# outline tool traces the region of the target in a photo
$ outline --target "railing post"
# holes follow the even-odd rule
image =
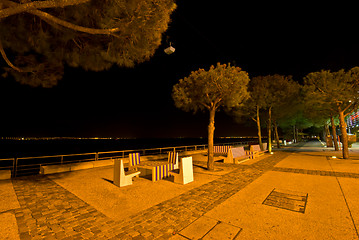
[[[15,164],[14,169],[14,177],[16,177],[17,169],[17,163],[18,159],[16,158],[14,158],[14,166]]]
[[[95,155],[95,161],[98,161],[98,152],[96,152]]]
[[[13,177],[16,177],[16,170],[17,162],[17,158],[14,158],[13,161],[13,175],[12,173]]]
[[[63,163],[63,155],[61,155],[61,166]]]

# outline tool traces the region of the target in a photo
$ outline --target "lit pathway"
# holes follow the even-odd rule
[[[13,185],[21,207],[15,210],[15,214],[21,239],[119,239],[166,239],[183,229],[210,210],[222,203],[266,172],[272,169],[279,162],[291,153],[288,152],[278,152],[249,166],[239,166],[233,171],[213,181],[156,205],[125,221],[115,222],[97,210],[45,176],[38,176],[19,178],[13,181]]]

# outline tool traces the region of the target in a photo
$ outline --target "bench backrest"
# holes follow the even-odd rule
[[[214,153],[228,153],[228,152],[231,147],[232,146],[214,146]]]
[[[263,151],[266,151],[267,149],[267,143],[262,143],[263,147]]]
[[[162,165],[154,166],[152,170],[152,181],[154,182],[162,179],[163,178],[169,177],[171,175],[170,171],[175,169],[174,166],[174,164],[164,164],[166,165]]]
[[[243,146],[241,147],[237,147],[230,149],[232,150],[233,158],[237,158],[239,157],[246,156],[246,154]]]
[[[193,165],[192,156],[188,157],[185,157],[181,159],[181,163],[180,172],[182,174],[183,178],[183,184],[186,184],[193,181]]]
[[[178,169],[178,152],[168,152],[168,162],[169,164],[173,164],[175,165],[175,169]]]
[[[178,152],[168,152],[168,163],[176,164],[178,160]]]
[[[130,153],[129,156],[129,162],[130,166],[135,166],[139,164],[140,164],[140,153]]]
[[[261,145],[251,145],[250,147],[250,151],[261,151],[260,146]]]

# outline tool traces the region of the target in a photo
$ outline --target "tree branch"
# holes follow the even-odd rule
[[[8,65],[9,66],[13,69],[18,72],[22,72],[24,71],[19,68],[13,65],[9,59],[8,59],[6,54],[4,50],[0,39],[0,52],[3,58]]]
[[[34,9],[36,10],[27,10],[25,11],[29,13],[35,15],[39,17],[50,24],[50,23],[54,23],[59,25],[73,30],[90,34],[96,34],[111,35],[116,37],[118,36],[113,33],[121,31],[120,30],[119,28],[105,29],[103,29],[89,28],[77,25],[60,19],[52,15],[42,11],[38,10]],[[16,8],[20,5],[26,5],[24,4],[18,4],[14,2],[6,0],[4,0],[6,5],[11,7],[12,8]],[[90,0],[75,0],[80,3],[88,1]],[[72,2],[69,0],[61,0],[58,2]],[[1,15],[1,9],[0,11],[0,17]]]
[[[26,11],[28,12],[39,17],[44,20],[48,22],[48,21],[76,31],[92,34],[114,35],[113,33],[120,31],[120,29],[119,28],[105,29],[101,29],[89,28],[73,24],[69,22],[62,20],[47,13],[39,10],[29,10],[31,11]]]
[[[37,1],[21,4],[17,4],[17,6],[15,7],[10,7],[0,10],[0,19],[2,18],[6,18],[6,17],[24,12],[26,12],[30,10],[33,10],[45,8],[52,8],[69,6],[76,5],[88,2],[91,0],[47,0],[45,1]],[[6,4],[12,1],[8,1],[4,0],[5,4]]]

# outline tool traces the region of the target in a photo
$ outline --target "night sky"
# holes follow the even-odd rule
[[[207,137],[208,113],[186,113],[175,108],[171,96],[172,87],[180,79],[189,75],[191,71],[203,68],[207,69],[218,62],[225,63],[231,62],[249,73],[250,77],[275,73],[289,75],[293,75],[294,79],[300,82],[307,73],[324,69],[337,70],[343,68],[348,69],[359,65],[358,19],[355,6],[340,4],[336,2],[332,5],[306,5],[302,2],[275,5],[271,2],[265,5],[257,3],[245,4],[232,1],[215,1],[184,1],[177,1],[178,8],[172,15],[172,22],[163,38],[163,42],[151,60],[130,69],[115,67],[105,72],[89,72],[79,69],[67,68],[63,79],[56,87],[49,89],[37,88],[21,85],[11,79],[0,79],[1,113],[0,136],[63,136],[86,137]],[[216,115],[216,136],[239,136],[256,135],[256,130],[252,125],[238,124],[229,116],[221,112]],[[169,40],[177,51],[171,55],[166,55],[163,51],[168,45]],[[1,60],[1,67],[6,64]]]

